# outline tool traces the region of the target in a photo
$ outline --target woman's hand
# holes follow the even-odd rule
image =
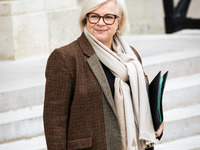
[[[159,137],[162,133],[164,129],[164,123],[163,121],[159,128],[155,133],[156,137]]]

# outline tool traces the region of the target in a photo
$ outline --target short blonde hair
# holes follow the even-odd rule
[[[85,1],[82,7],[79,19],[79,25],[82,32],[84,31],[84,27],[86,26],[87,20],[87,15],[86,17],[87,13],[88,13],[96,9],[102,5],[104,3],[108,1],[114,1],[116,4],[116,11],[117,15],[119,15],[121,19],[118,30],[119,34],[122,35],[124,34],[126,30],[129,30],[129,26],[128,19],[127,9],[125,3],[125,1],[123,0],[85,0]]]

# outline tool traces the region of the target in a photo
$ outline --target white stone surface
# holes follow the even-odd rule
[[[48,26],[48,22],[46,13],[41,12],[39,13],[35,13],[24,15],[19,15],[11,17],[0,17],[0,34],[6,36],[0,36],[0,59],[3,60],[15,60],[39,56],[47,54],[49,54],[49,39]]]
[[[191,117],[195,117],[199,116],[200,118],[200,111],[197,110],[200,110],[200,104],[195,104],[197,105],[186,106],[188,107],[177,108],[167,111],[164,112],[165,122],[173,122],[179,120],[187,119]]]
[[[43,105],[38,105],[40,106],[35,106],[27,108],[21,109],[15,110],[17,111],[10,111],[5,113],[1,113],[0,116],[0,128],[1,132],[0,137],[0,143],[11,141],[18,139],[25,138],[29,138],[40,135],[44,133],[43,120],[42,116],[43,112]]]
[[[6,1],[0,1],[0,16],[6,16],[11,15],[11,7],[10,3],[6,3]]]
[[[15,110],[26,107],[30,107],[35,105],[39,105],[43,104],[44,100],[44,94],[45,86],[43,85],[39,85],[41,86],[37,86],[18,90],[9,91],[0,93],[0,113],[9,111],[10,110]]]
[[[200,19],[200,11],[199,7],[200,5],[200,1],[198,0],[192,0],[191,2],[188,10],[187,17],[192,18]]]
[[[187,50],[177,51],[169,53],[170,52],[159,54],[160,55],[155,54],[152,56],[147,57],[143,58],[145,59],[143,63],[145,64],[142,64],[146,66],[155,65],[161,63],[173,62],[177,60],[180,60],[198,57],[200,56],[200,49],[189,49]]]
[[[154,0],[149,1],[143,0],[137,1],[139,0],[125,0],[127,5],[128,12],[130,25],[130,33],[133,34],[139,34],[160,33],[164,33],[164,17],[162,1]]]
[[[194,136],[185,138],[176,140],[174,141],[161,144],[155,145],[155,149],[158,150],[199,150],[200,148],[200,135],[196,135]]]
[[[150,82],[160,70],[164,73],[164,72],[169,71],[168,79],[191,75],[200,73],[200,50],[198,49],[188,49],[190,50],[181,51],[177,51],[169,53],[164,53],[147,57],[143,57],[143,61],[144,69],[149,78]]]
[[[40,12],[41,13],[36,13],[24,15],[16,16],[13,17],[13,34],[15,49],[16,53],[15,55],[16,59],[29,58],[27,57],[39,56],[47,54],[49,54],[49,42],[48,25],[48,21],[46,13]]]
[[[45,8],[47,10],[59,9],[73,7],[78,5],[78,4],[77,0],[59,0],[59,2],[56,0],[44,0]]]
[[[3,112],[11,110],[15,110],[21,108],[42,104],[44,100],[44,95],[45,75],[45,71],[47,59],[48,56],[44,57],[42,57],[35,59],[31,59],[15,61],[0,61],[0,112]]]
[[[173,110],[164,111],[165,130],[164,131],[163,137],[161,142],[163,143],[164,142],[176,140],[181,138],[193,136],[197,134],[200,134],[200,127],[199,129],[200,121],[200,104],[195,104],[197,105],[193,105],[181,108],[171,109]]]
[[[175,90],[179,88],[184,88],[193,86],[197,86],[200,85],[200,74],[195,74],[191,76],[187,76],[176,78],[175,78],[168,80],[168,83],[167,81],[166,86],[167,90]]]
[[[13,22],[11,17],[0,17],[0,60],[8,59],[10,60],[14,60],[15,58],[15,54],[13,38]]]
[[[59,2],[55,0],[18,0],[14,1],[0,1],[0,35],[4,35],[0,37],[0,60],[15,60],[33,57],[37,57],[42,55],[49,54],[51,48],[51,51],[56,48],[67,44],[71,42],[78,37],[80,33],[78,25],[79,9],[77,0],[60,0]]]
[[[135,34],[139,34],[147,32],[148,29],[150,25],[150,23],[148,19],[148,15],[149,3],[148,1],[143,1],[139,0],[141,1],[131,0],[126,0],[126,3],[128,11],[130,23],[130,33],[133,34],[133,33]]]
[[[133,46],[139,53],[142,57],[156,55],[169,52],[181,51],[186,50],[195,49],[199,49],[200,45],[200,30],[185,30],[172,34],[165,34],[145,35],[125,35],[123,36],[126,41],[127,41],[129,45]]]
[[[0,16],[10,16],[22,14],[31,13],[41,11],[45,10],[44,9],[44,4],[43,0],[21,0],[15,1],[11,0],[13,1],[0,1]]]
[[[27,59],[23,60],[13,61],[0,61],[0,91],[1,93],[6,92],[24,89],[28,88],[33,87],[44,85],[45,81],[45,72],[47,60],[48,56],[43,56],[43,57]]]
[[[168,110],[181,107],[186,107],[184,106],[199,104],[200,102],[200,74],[194,74],[196,75],[182,77],[178,78],[171,79],[167,80],[164,92],[163,99],[163,104],[164,110]]]
[[[163,1],[159,0],[153,0],[149,1],[143,0],[137,1],[139,0],[125,0],[125,1],[127,5],[128,12],[130,25],[131,28],[130,31],[131,34],[158,34],[165,33],[165,27],[164,16],[165,18],[164,10]],[[191,18],[195,18],[199,19],[200,17],[200,12],[199,8],[200,2],[199,0],[192,0],[190,4],[187,16]],[[177,3],[178,2],[174,3],[177,4]],[[178,1],[180,0],[175,0]]]
[[[79,7],[73,7],[69,9],[63,9],[49,12],[48,14],[49,26],[49,31],[50,51],[52,51],[56,48],[66,45],[73,41],[77,39],[80,34],[79,26],[78,25],[79,11],[80,11]]]
[[[194,74],[198,74],[200,70],[200,60],[199,56],[200,50],[200,30],[184,30],[173,34],[167,35],[125,35],[124,38],[127,41],[129,45],[133,46],[139,53],[142,58],[145,71],[149,77],[150,82],[151,81],[158,71],[162,70],[162,72],[168,71],[170,72],[168,78],[190,75]]]
[[[41,117],[43,112],[43,105],[39,105],[37,106],[29,107],[21,109],[20,109],[13,111],[13,110],[3,113],[0,114],[0,123],[1,125],[8,124],[13,122],[22,121],[27,119]]]
[[[165,16],[163,6],[163,1],[161,0],[153,0],[149,1],[148,18],[148,19],[150,23],[150,28],[149,26],[148,31],[147,33],[152,34],[161,34],[165,33],[165,25],[164,18]]]
[[[45,138],[44,136],[39,136],[37,137],[36,137],[29,139],[17,141],[3,144],[0,144],[0,149],[3,150],[47,150]]]

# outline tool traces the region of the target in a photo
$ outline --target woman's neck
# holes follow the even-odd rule
[[[104,45],[113,51],[113,49],[112,44],[113,40],[109,41],[102,42]]]

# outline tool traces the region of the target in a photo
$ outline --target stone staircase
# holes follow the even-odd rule
[[[200,31],[187,30],[170,35],[126,35],[124,37],[128,43],[136,48],[142,57],[145,71],[151,81],[156,74],[161,70],[162,72],[169,71],[169,74],[165,89],[163,100],[164,112],[165,128],[162,140],[155,146],[155,150],[196,150],[200,149],[200,67]],[[45,150],[46,146],[44,134],[42,115],[43,111],[44,89],[45,79],[44,75],[46,62],[48,56],[41,58],[17,61],[0,61],[0,132],[0,150]]]
[[[45,69],[47,58],[47,56],[34,59],[15,61],[1,61],[0,64],[0,126],[0,132],[1,130],[0,139],[0,150],[28,150],[45,149],[46,145],[44,136],[43,121],[42,115],[43,113],[44,89],[45,87]]]
[[[155,150],[200,150],[200,82],[200,31],[185,30],[175,34],[169,35],[158,35],[128,36],[125,37],[129,44],[134,46],[139,52],[142,55],[144,68],[146,73],[149,77],[150,82],[157,73],[161,70],[163,74],[167,71],[169,71],[168,80],[167,80],[163,99],[164,113],[165,126],[163,138],[161,140],[155,147]]]

